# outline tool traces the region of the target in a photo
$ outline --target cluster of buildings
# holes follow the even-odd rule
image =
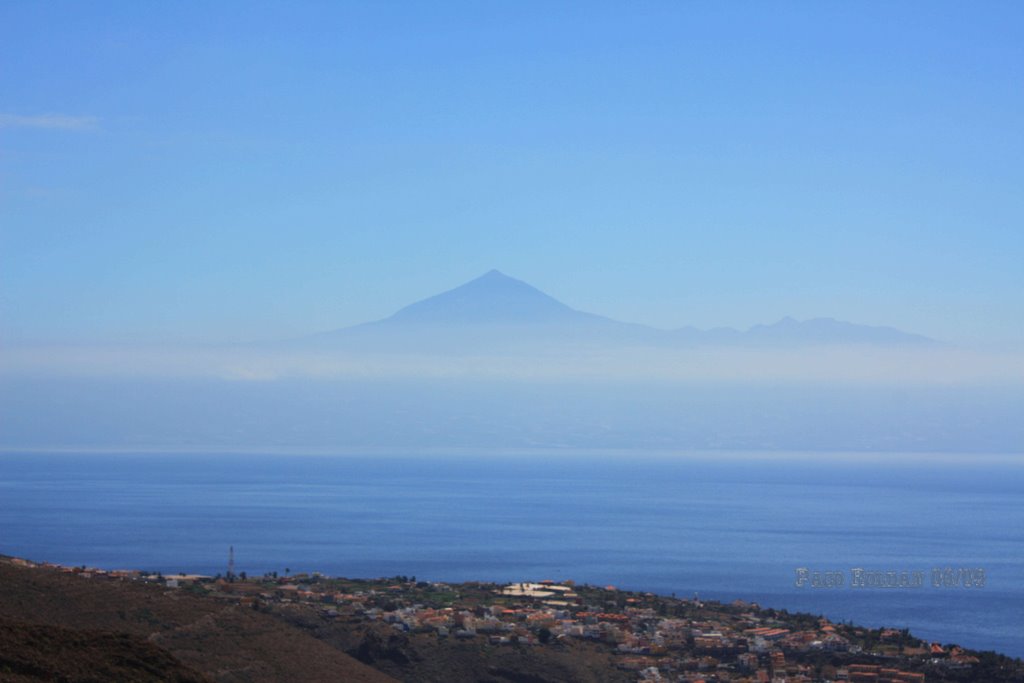
[[[544,647],[575,639],[605,644],[614,654],[614,663],[621,670],[635,672],[638,681],[671,681],[681,683],[710,683],[717,681],[772,683],[811,683],[817,681],[871,681],[881,683],[924,683],[926,675],[893,665],[871,664],[832,665],[830,654],[849,659],[871,656],[842,632],[848,629],[822,618],[798,628],[751,605],[738,601],[727,606],[705,605],[696,600],[671,601],[689,614],[679,616],[665,613],[665,599],[649,594],[621,593],[612,588],[577,587],[570,582],[515,583],[511,585],[367,582],[361,590],[334,591],[334,581],[301,576],[277,580],[276,584],[224,585],[224,589],[247,603],[252,600],[313,602],[324,618],[355,617],[385,625],[399,632],[479,642],[495,646]]]
[[[574,641],[587,641],[607,646],[617,669],[635,673],[637,681],[797,683],[844,681],[851,683],[919,683],[958,679],[979,662],[978,658],[963,649],[919,642],[904,631],[885,629],[878,631],[832,623],[824,618],[780,613],[740,601],[727,604],[671,599],[650,594],[548,581],[502,585],[478,583],[452,584],[419,582],[404,577],[388,580],[351,580],[312,575],[246,577],[149,574],[131,570],[115,571],[48,565],[83,577],[158,583],[169,589],[191,589],[210,597],[260,609],[299,607],[314,609],[324,620],[346,619],[373,623],[411,636],[473,642],[498,647],[550,647]]]

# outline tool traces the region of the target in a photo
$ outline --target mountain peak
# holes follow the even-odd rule
[[[527,287],[532,287],[526,283],[515,278],[511,277],[496,269],[492,269],[465,283],[460,287],[456,288],[456,290],[462,287],[479,286],[499,286],[503,284],[506,286],[511,286],[517,284]]]
[[[414,303],[400,310],[386,320],[390,321],[428,324],[554,322],[583,315],[523,281],[508,276],[493,268],[480,276],[456,288]]]
[[[513,279],[496,269],[492,269],[477,278],[477,280],[487,278],[502,278]]]

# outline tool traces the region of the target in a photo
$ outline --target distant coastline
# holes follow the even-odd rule
[[[342,457],[240,454],[0,454],[0,517],[7,554],[113,569],[127,567],[212,575],[225,572],[228,545],[235,546],[239,568],[258,575],[287,568],[336,576],[385,576],[406,573],[448,582],[570,577],[596,586],[610,580],[624,588],[661,594],[700,592],[702,598],[746,601],[877,627],[909,628],[920,637],[1021,656],[1019,637],[1019,552],[1024,521],[1018,498],[1024,470],[1013,455],[977,468],[969,455],[796,453],[549,451],[542,457],[517,449],[498,452],[463,449],[449,454],[353,453]],[[924,571],[929,584],[925,588],[822,589],[794,587],[795,569],[824,570]],[[931,588],[930,571],[947,568],[984,568],[986,583],[982,588]],[[934,524],[938,510],[963,508],[972,515],[944,515],[942,538],[919,532]]]
[[[464,672],[509,652],[530,652],[524,672],[555,665],[574,670],[607,671],[607,680],[657,680],[656,676],[685,676],[715,667],[720,680],[741,681],[782,675],[810,681],[840,679],[912,682],[965,680],[1024,681],[1024,662],[991,652],[981,652],[953,645],[922,641],[905,629],[871,629],[812,615],[765,608],[739,600],[728,603],[654,595],[564,581],[547,580],[507,584],[429,582],[406,576],[371,579],[338,578],[316,573],[208,576],[78,567],[0,556],[0,572],[6,589],[0,602],[0,626],[10,634],[33,627],[74,628],[97,600],[107,600],[106,608],[126,615],[143,598],[153,644],[184,648],[163,622],[162,603],[175,604],[186,598],[200,611],[246,608],[248,612],[295,629],[304,629],[323,643],[348,645],[343,653],[388,676],[416,681],[434,666],[456,664]],[[52,591],[56,610],[42,609],[40,618],[21,598],[25,590]],[[0,654],[0,668],[13,665],[19,654]],[[202,656],[181,662],[203,673]],[[89,627],[106,627],[100,614]]]

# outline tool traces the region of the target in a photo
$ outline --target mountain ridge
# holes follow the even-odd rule
[[[356,346],[383,349],[445,346],[445,336],[459,337],[449,341],[491,345],[513,341],[591,343],[608,343],[663,346],[800,346],[822,344],[929,345],[938,343],[927,337],[890,327],[858,324],[821,316],[801,321],[788,316],[774,323],[754,325],[745,330],[723,327],[704,330],[689,326],[673,329],[666,329],[615,320],[608,317],[575,309],[527,283],[494,269],[456,287],[411,303],[382,319],[316,334],[304,340],[322,345]]]

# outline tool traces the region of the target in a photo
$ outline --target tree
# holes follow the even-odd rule
[[[548,644],[550,641],[553,634],[547,627],[542,627],[538,632],[538,638],[541,644]]]

